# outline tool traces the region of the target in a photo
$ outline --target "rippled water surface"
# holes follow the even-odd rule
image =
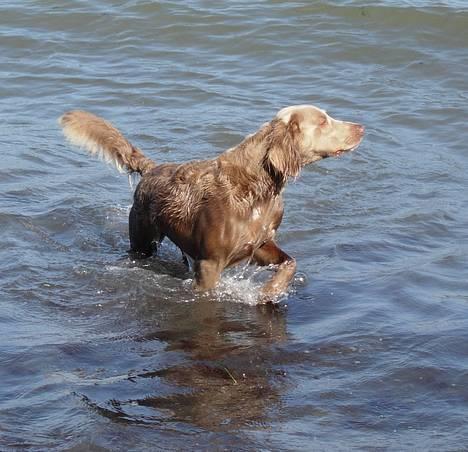
[[[56,450],[351,450],[465,450],[468,446],[468,157],[467,152],[468,82],[468,7],[465,1],[201,1],[4,1],[0,3],[0,332],[0,449]],[[127,215],[133,194],[125,177],[65,143],[55,119],[68,108],[88,109],[112,121],[147,154],[159,162],[209,158],[235,144],[272,117],[280,107],[299,103],[316,103],[336,117],[366,124],[367,136],[357,152],[308,167],[285,191],[286,211],[278,239],[283,248],[298,259],[298,273],[289,297],[276,308],[251,306],[258,288],[258,270],[239,269],[224,276],[216,295],[194,296],[177,248],[166,242],[159,257],[134,263],[128,256]]]

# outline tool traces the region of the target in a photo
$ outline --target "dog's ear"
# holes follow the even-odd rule
[[[302,160],[300,155],[298,146],[299,136],[301,132],[300,127],[300,119],[295,112],[289,119],[287,125],[281,120],[276,119],[271,122],[271,130],[267,138],[267,151],[265,157],[265,164],[276,173],[285,183],[288,177],[297,177],[302,167]]]

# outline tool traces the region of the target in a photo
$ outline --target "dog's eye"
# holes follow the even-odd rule
[[[319,125],[322,126],[326,125],[327,123],[327,118],[325,116],[321,116],[323,117],[320,117],[319,121]]]

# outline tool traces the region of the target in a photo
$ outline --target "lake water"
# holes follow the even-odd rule
[[[118,450],[466,450],[468,446],[468,5],[466,1],[387,0],[305,1],[75,1],[71,2],[3,0],[0,4],[0,333],[0,449],[93,451]],[[65,143],[55,120],[69,108],[85,108],[112,121],[138,146],[159,163],[209,158],[239,142],[286,105],[316,103],[335,117],[365,124],[367,136],[357,152],[310,166],[285,191],[286,213],[277,241],[298,261],[298,272],[290,294],[277,308],[251,306],[263,272],[241,268],[224,276],[217,294],[195,297],[177,248],[165,242],[160,257],[134,263],[128,256],[127,217],[133,194],[125,177]]]

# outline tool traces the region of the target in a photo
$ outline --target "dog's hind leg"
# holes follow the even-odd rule
[[[157,247],[156,241],[160,243],[164,237],[162,236],[157,227],[151,221],[149,213],[146,209],[140,209],[134,205],[131,209],[129,217],[129,227],[130,249],[130,253],[139,258],[145,258],[151,256]]]

